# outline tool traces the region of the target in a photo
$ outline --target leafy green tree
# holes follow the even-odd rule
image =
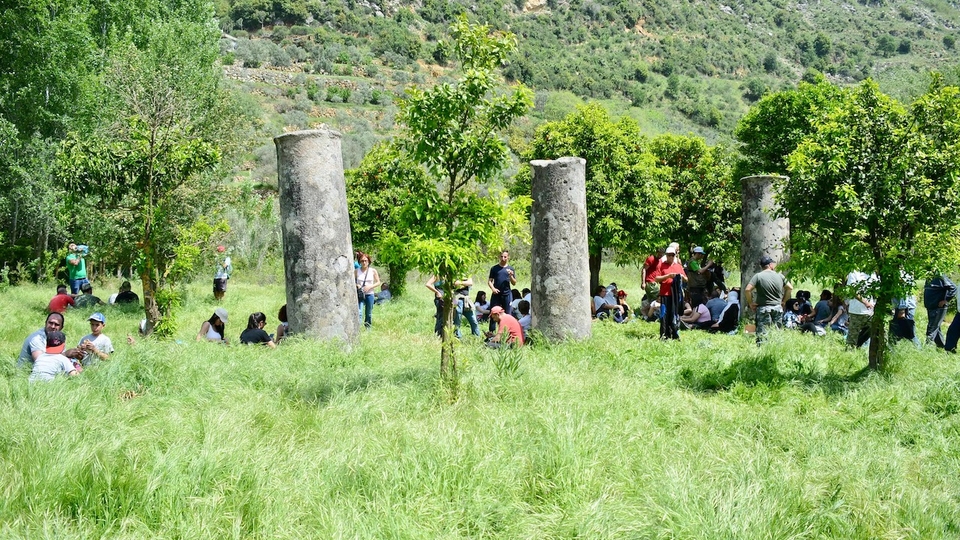
[[[880,278],[862,292],[875,297],[877,306],[870,330],[869,366],[882,368],[886,349],[885,327],[891,299],[903,295],[909,288],[902,276],[921,278],[934,272],[951,271],[960,259],[960,118],[960,88],[944,85],[937,75],[927,91],[908,108],[880,92],[876,84],[869,80],[843,93],[836,108],[814,122],[814,129],[789,157],[790,179],[779,181],[779,201],[794,225],[790,240],[791,266],[796,272],[826,281],[855,270],[876,274]]]
[[[651,140],[648,147],[661,166],[669,170],[669,192],[672,200],[679,205],[679,219],[674,229],[668,232],[666,237],[685,246],[702,246],[715,259],[725,262],[731,262],[739,256],[742,211],[740,185],[732,177],[734,160],[731,152],[721,146],[710,147],[700,137],[665,134]]]
[[[358,168],[346,172],[347,196],[354,248],[369,252],[376,251],[379,255],[379,262],[387,266],[392,294],[399,297],[404,291],[407,272],[413,267],[404,249],[390,249],[380,250],[378,245],[385,234],[399,230],[404,226],[402,211],[410,200],[423,200],[435,196],[437,190],[422,168],[410,161],[391,144],[382,142],[366,154]]]
[[[422,166],[440,190],[430,197],[408,200],[403,211],[404,237],[393,235],[393,245],[403,244],[413,264],[423,272],[437,275],[446,283],[450,284],[480,259],[480,245],[496,245],[503,240],[501,227],[511,220],[500,201],[481,196],[476,187],[496,179],[508,162],[508,148],[499,135],[532,106],[532,92],[520,84],[500,92],[502,82],[496,71],[516,46],[514,34],[491,31],[490,26],[470,24],[462,15],[451,27],[454,56],[459,60],[463,75],[454,83],[444,83],[428,89],[411,88],[400,102],[398,148],[412,161]],[[458,379],[458,366],[452,329],[454,308],[453,288],[444,287],[444,308],[445,330],[442,337],[441,376],[450,389],[455,389]]]
[[[593,103],[581,107],[561,121],[547,123],[538,128],[524,160],[555,159],[565,156],[574,156],[586,159],[586,189],[589,262],[591,290],[599,285],[603,251],[614,248],[621,259],[639,258],[658,245],[662,244],[677,224],[678,203],[669,196],[669,169],[659,165],[655,157],[644,149],[644,140],[635,121],[627,117],[615,122],[600,104]],[[513,189],[515,193],[530,194],[529,174],[520,176]]]
[[[65,184],[74,211],[94,213],[94,222],[116,216],[123,229],[133,231],[140,258],[139,272],[143,287],[147,330],[171,331],[174,320],[172,314],[179,300],[176,293],[177,282],[191,273],[206,240],[222,231],[211,218],[217,172],[225,151],[230,148],[236,114],[229,93],[224,89],[218,62],[217,30],[210,27],[202,8],[156,24],[134,41],[121,42],[112,52],[102,83],[92,95],[98,96],[102,113],[89,133],[71,132],[60,150],[58,174]]]
[[[816,119],[830,110],[839,98],[840,89],[826,82],[821,76],[816,84],[801,82],[796,88],[764,96],[739,122],[735,130],[735,135],[742,145],[741,150],[743,157],[736,172],[739,177],[762,173],[786,174],[787,167],[786,158],[797,146],[805,135],[812,133]]]

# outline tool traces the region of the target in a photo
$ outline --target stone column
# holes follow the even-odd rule
[[[742,207],[741,282],[741,291],[759,269],[759,259],[766,254],[779,264],[790,258],[785,248],[788,242],[790,224],[788,218],[774,218],[773,213],[780,208],[774,199],[773,176],[749,176],[741,179],[742,189]]]
[[[531,263],[531,302],[532,328],[541,332],[547,339],[558,340],[568,338],[581,339],[591,336],[591,317],[590,304],[585,175],[585,160],[577,157],[564,157],[557,160],[536,160],[531,162],[533,173],[532,189],[533,201],[531,216],[533,240]]]
[[[343,170],[340,133],[332,130],[306,130],[276,136],[281,223],[286,287],[287,310],[292,333],[321,339],[338,338],[350,343],[357,338],[360,328],[354,272],[352,242]]]

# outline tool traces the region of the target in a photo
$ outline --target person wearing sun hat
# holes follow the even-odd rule
[[[61,331],[47,331],[46,336],[46,343],[45,352],[39,355],[34,364],[29,380],[30,382],[54,380],[58,374],[64,373],[70,376],[75,375],[82,369],[64,355],[66,337]]]
[[[111,339],[106,335],[102,333],[106,323],[106,319],[103,313],[97,312],[90,316],[88,320],[90,324],[91,333],[81,339],[78,346],[83,355],[82,364],[86,366],[98,360],[106,360],[114,351]]]
[[[227,341],[225,331],[225,326],[228,321],[228,314],[226,309],[219,307],[214,310],[214,314],[208,320],[203,323],[199,332],[196,338],[197,341],[208,341],[226,343]]]

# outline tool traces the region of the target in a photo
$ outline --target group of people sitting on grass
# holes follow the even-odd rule
[[[290,334],[287,313],[287,308],[286,304],[279,309],[278,316],[279,324],[274,334],[268,334],[265,329],[267,322],[266,314],[259,312],[254,312],[249,316],[246,328],[239,334],[239,343],[248,345],[261,344],[274,349],[277,344]],[[218,307],[214,311],[210,318],[202,323],[196,338],[197,341],[215,342],[225,344],[229,343],[225,329],[229,316],[226,308]]]
[[[67,338],[63,331],[65,319],[63,313],[54,311],[48,314],[44,327],[32,333],[25,339],[17,361],[17,368],[30,368],[31,372],[29,379],[31,382],[53,380],[58,374],[75,375],[82,371],[84,367],[106,359],[114,352],[112,341],[103,331],[106,324],[106,318],[102,312],[95,312],[89,317],[90,333],[81,338],[76,347],[66,349]]]

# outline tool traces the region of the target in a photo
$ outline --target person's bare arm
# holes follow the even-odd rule
[[[744,290],[744,300],[747,306],[749,306],[751,310],[757,310],[758,305],[753,302],[753,296],[754,284],[748,284]]]
[[[433,274],[426,284],[426,287],[433,292],[436,298],[442,298],[442,292],[436,288],[435,284],[437,280],[437,276]]]
[[[199,342],[206,340],[206,335],[210,328],[210,321],[205,321],[201,326],[200,332],[198,334],[195,340]]]

